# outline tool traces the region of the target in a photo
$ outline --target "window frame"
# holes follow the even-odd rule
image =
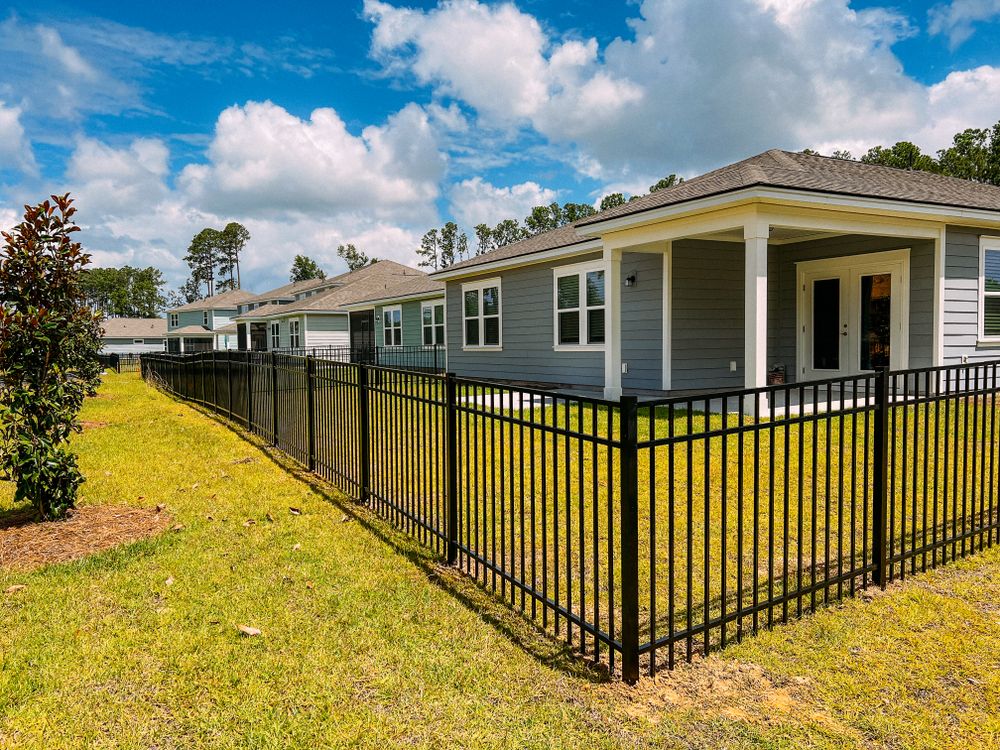
[[[168,313],[168,326],[171,328],[175,328],[179,327],[179,313]]]
[[[993,252],[1000,253],[1000,236],[980,236],[979,278],[977,308],[978,306],[978,337],[980,342],[992,344],[1000,343],[1000,334],[986,334],[986,298],[1000,298],[1000,291],[986,291],[986,252]]]
[[[302,348],[301,341],[301,321],[298,319],[291,319],[288,321],[289,329],[289,347],[292,349],[297,349]]]
[[[210,329],[212,328],[212,314],[210,310],[204,310],[203,313],[203,326]]]
[[[420,314],[421,326],[421,344],[426,348],[437,346],[446,346],[447,336],[447,320],[445,306],[446,302],[442,299],[435,299],[433,300],[426,300],[421,303],[421,310]],[[434,316],[436,308],[441,308],[442,312],[442,319],[441,324],[435,323]],[[424,312],[427,308],[431,310],[431,322],[429,327],[424,319]],[[431,330],[432,344],[427,344],[424,334],[428,326]],[[440,325],[441,331],[441,339],[437,341],[436,330]]]
[[[501,276],[492,278],[463,283],[461,287],[462,334],[463,350],[486,351],[501,351],[503,347],[503,311],[504,307]],[[483,290],[495,287],[497,290],[498,297],[497,314],[488,316],[483,314]],[[485,344],[485,320],[489,318],[496,318],[498,322],[498,342],[494,344]],[[466,315],[465,304],[466,293],[472,291],[478,292],[478,314],[474,317]],[[479,344],[469,344],[467,338],[467,320],[478,320]]]
[[[271,351],[273,351],[281,348],[280,343],[280,321],[272,321],[270,324],[270,337]]]
[[[403,317],[402,304],[382,306],[381,319],[382,348],[399,348],[403,346]],[[399,311],[399,325],[387,328],[386,323],[392,313]],[[399,332],[399,343],[390,343],[386,341],[386,333],[391,330]]]
[[[553,351],[582,351],[605,352],[607,343],[608,308],[607,299],[607,285],[610,274],[606,263],[602,259],[553,268],[553,294],[552,298],[553,318]],[[581,342],[577,343],[561,343],[559,339],[559,314],[574,311],[580,313],[580,329],[581,339],[588,338],[588,326],[587,313],[592,310],[603,310],[605,317],[605,341],[600,343]],[[577,275],[579,279],[579,298],[577,307],[560,309],[558,305],[559,279]],[[590,306],[586,305],[586,277],[588,273],[603,271],[605,284],[603,305]]]

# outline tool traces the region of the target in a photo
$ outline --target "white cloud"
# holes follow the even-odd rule
[[[272,214],[284,211],[303,213],[350,211],[413,219],[428,216],[428,208],[438,196],[438,185],[444,170],[444,162],[425,111],[413,104],[389,117],[384,125],[366,127],[358,137],[350,133],[336,111],[326,108],[315,110],[307,121],[296,117],[271,102],[252,102],[223,111],[217,122],[214,138],[208,149],[208,163],[187,166],[178,181],[193,202],[207,210],[222,213],[238,210]]]
[[[955,49],[971,37],[976,23],[992,20],[1000,15],[1000,0],[951,0],[951,2],[939,4],[931,8],[928,13],[928,31],[935,35],[942,34],[947,36],[951,49]]]
[[[69,159],[64,182],[49,187],[48,192],[68,190],[75,196],[82,241],[97,265],[153,265],[162,269],[173,286],[187,275],[182,259],[192,236],[202,228],[240,220],[252,234],[242,265],[246,284],[261,290],[284,283],[293,256],[300,252],[311,256],[333,273],[344,268],[336,253],[337,245],[352,242],[372,255],[412,264],[422,231],[441,222],[435,204],[444,167],[427,114],[412,104],[389,117],[384,124],[367,127],[358,136],[350,133],[334,109],[320,109],[304,120],[269,102],[251,103],[222,111],[204,163],[187,166],[176,180],[171,179],[169,147],[160,139],[139,138],[120,145],[80,137]],[[0,206],[0,220],[6,220],[12,208]]]
[[[503,219],[514,218],[521,220],[534,206],[549,204],[557,199],[556,191],[545,188],[532,181],[506,187],[497,187],[479,177],[475,177],[463,181],[453,186],[449,195],[451,212],[456,221],[465,227],[471,228],[480,223],[494,225]]]
[[[907,15],[881,6],[860,11],[850,8],[848,0],[645,0],[630,23],[632,35],[612,41],[602,51],[594,39],[563,39],[550,34],[532,17],[512,5],[487,6],[474,0],[452,0],[426,12],[367,0],[364,11],[373,24],[372,53],[394,75],[406,71],[441,97],[459,99],[475,111],[481,124],[492,128],[525,124],[552,143],[563,145],[563,158],[581,173],[602,181],[632,184],[644,176],[675,171],[690,174],[778,146],[795,149],[828,145],[859,150],[923,133],[939,145],[938,132],[950,126],[952,112],[942,104],[945,97],[907,75],[891,47],[916,32]],[[988,125],[1000,119],[1000,100],[987,98],[991,68],[978,70],[959,100],[948,104],[984,119],[962,125]],[[953,80],[945,87],[959,99],[958,86]],[[459,46],[448,40],[470,40]]]
[[[8,106],[0,99],[0,175],[7,171],[16,171],[34,174],[37,170],[32,148],[26,136],[21,120],[21,108]]]

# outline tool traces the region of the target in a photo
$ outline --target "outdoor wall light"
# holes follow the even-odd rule
[[[625,277],[624,283],[625,287],[631,287],[635,286],[636,282],[636,274],[634,273],[629,275]]]

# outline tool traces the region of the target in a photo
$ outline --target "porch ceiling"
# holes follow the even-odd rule
[[[770,230],[769,244],[780,245],[832,237],[844,236],[844,233],[831,231],[827,232],[799,228],[772,226]],[[692,239],[702,239],[738,243],[744,243],[744,227],[735,227],[731,229],[691,236]]]

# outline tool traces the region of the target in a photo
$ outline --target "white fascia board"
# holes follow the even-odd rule
[[[532,265],[602,250],[604,245],[600,239],[596,238],[591,240],[520,256],[515,256],[452,271],[444,270],[430,275],[436,280],[446,281],[477,276],[495,271],[511,268]]]
[[[789,206],[807,206],[817,208],[830,208],[883,215],[888,209],[894,215],[907,216],[927,221],[974,225],[1000,226],[1000,210],[993,211],[887,199],[863,197],[771,187],[752,187],[645,211],[577,227],[577,235],[582,238],[592,237],[641,225],[660,222],[707,211],[750,203],[773,203]]]

